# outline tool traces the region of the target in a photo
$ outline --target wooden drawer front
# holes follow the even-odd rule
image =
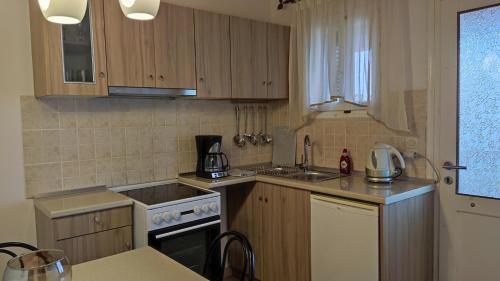
[[[124,252],[132,249],[132,227],[129,226],[81,236],[68,239],[61,240],[57,242],[57,247],[62,250],[69,259],[72,265]]]
[[[132,208],[129,206],[105,210],[96,212],[73,216],[61,218],[54,220],[55,234],[56,240],[60,240],[74,237],[93,233],[117,228],[132,225]]]

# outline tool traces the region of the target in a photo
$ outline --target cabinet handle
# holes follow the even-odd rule
[[[203,76],[202,78],[201,76],[199,79],[200,82],[203,82],[204,80]]]
[[[266,204],[268,202],[268,198],[266,198],[264,200]]]
[[[100,225],[101,225],[101,221],[99,217],[97,216],[95,216],[94,219],[95,224]]]
[[[271,86],[269,85],[272,85],[272,81],[268,81],[267,84],[267,85]]]
[[[150,73],[149,77],[152,81],[154,78],[155,77],[151,74]]]
[[[99,75],[100,78],[104,78],[105,77],[105,73],[104,72],[100,72]]]
[[[130,242],[126,242],[125,244],[125,248],[129,250],[131,250],[131,243]]]
[[[262,81],[262,85],[266,86],[264,85],[266,85],[266,81]]]
[[[160,75],[159,78],[161,78],[159,79],[163,81],[165,78],[165,76],[164,75]]]
[[[258,198],[259,201],[262,201],[263,199],[262,195],[261,197],[260,195]]]

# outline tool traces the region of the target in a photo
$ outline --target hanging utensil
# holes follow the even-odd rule
[[[252,119],[252,133],[250,135],[249,140],[251,144],[256,145],[258,143],[258,139],[256,134],[255,133],[255,127],[256,123],[255,116],[255,107],[253,106],[251,107]]]
[[[263,140],[265,135],[264,134],[263,129],[264,131],[263,121],[264,117],[263,116],[263,108],[262,106],[258,106],[257,110],[258,122],[259,132],[257,135],[257,139],[260,144],[264,144],[264,142]]]
[[[264,139],[265,143],[270,143],[274,140],[273,139],[271,135],[266,132],[268,132],[267,127],[267,111],[268,111],[267,107],[268,106],[264,107],[264,120],[265,128],[263,136],[264,134]]]
[[[246,105],[243,107],[245,118],[245,129],[243,133],[243,137],[249,141],[250,141],[250,136],[251,136],[248,132],[248,107]]]
[[[236,134],[233,139],[234,143],[239,147],[242,147],[246,145],[246,139],[242,136],[240,134],[240,111],[239,106],[237,106],[235,107],[236,115]]]

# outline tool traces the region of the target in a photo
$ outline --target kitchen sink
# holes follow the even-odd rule
[[[341,174],[337,173],[330,173],[315,171],[304,171],[286,176],[288,178],[296,180],[311,182],[320,182],[332,179],[339,178]]]

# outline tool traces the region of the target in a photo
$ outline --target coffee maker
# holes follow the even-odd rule
[[[229,171],[230,167],[229,162],[227,157],[224,153],[220,152],[221,148],[222,140],[222,136],[214,135],[200,135],[196,136],[195,135],[197,152],[198,156],[197,163],[196,175],[200,177],[211,179],[215,179],[225,177],[229,175]]]

